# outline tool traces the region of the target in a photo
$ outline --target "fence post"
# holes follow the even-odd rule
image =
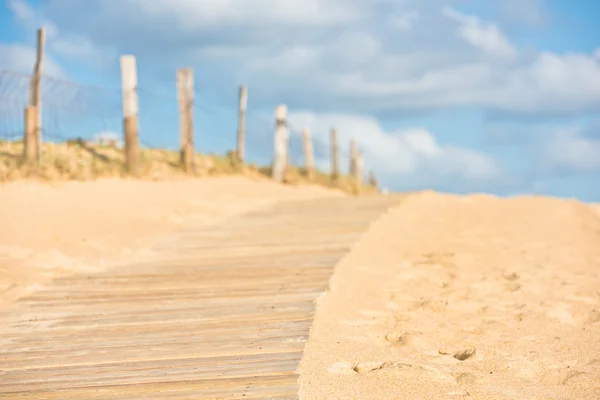
[[[37,156],[37,146],[36,148],[37,139],[38,119],[39,114],[35,106],[30,106],[25,108],[24,119],[24,125],[25,129],[24,136],[24,147],[23,158],[27,161],[35,159]]]
[[[356,181],[359,188],[363,185],[364,177],[364,160],[362,152],[357,152],[356,155],[356,164],[355,173]]]
[[[378,182],[373,170],[370,170],[369,173],[369,185],[377,189],[378,189]]]
[[[314,178],[314,153],[311,134],[309,128],[304,128],[302,132],[303,146],[304,153],[305,157],[305,165],[306,175],[310,181]]]
[[[179,104],[180,120],[181,162],[186,172],[190,172],[195,168],[194,161],[195,157],[194,150],[193,112],[193,70],[190,68],[178,69],[176,74],[178,99]]]
[[[42,130],[42,122],[41,113],[42,109],[41,84],[41,79],[43,71],[43,64],[45,41],[45,32],[43,27],[37,30],[37,46],[36,61],[30,82],[29,95],[29,105],[25,110],[25,123],[24,146],[24,151],[23,155],[26,160],[31,160],[35,159],[38,163],[41,158]]]
[[[123,124],[125,148],[125,164],[127,172],[133,175],[137,176],[139,172],[138,165],[139,158],[138,115],[137,75],[136,66],[136,58],[132,55],[123,55],[120,59],[122,82],[123,112]]]
[[[272,178],[278,182],[282,182],[285,178],[285,174],[287,167],[288,140],[287,117],[287,109],[286,105],[278,105],[275,114],[276,119],[275,124],[274,155],[274,159],[272,167]]]
[[[334,181],[338,178],[339,174],[338,151],[339,153],[337,138],[337,130],[333,127],[330,132],[331,156],[331,177]]]
[[[245,158],[245,122],[247,106],[247,101],[248,97],[247,88],[245,85],[241,85],[239,89],[239,99],[238,120],[237,143],[237,157],[239,161],[243,163]]]
[[[354,178],[356,179],[357,177],[357,162],[358,154],[357,149],[356,142],[354,139],[350,140],[350,150],[349,171],[349,175]]]

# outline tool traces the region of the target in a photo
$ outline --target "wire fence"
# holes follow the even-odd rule
[[[58,143],[79,139],[92,142],[102,137],[112,138],[122,141],[123,121],[123,107],[121,90],[82,84],[44,75],[41,79],[41,134],[43,143]],[[172,93],[161,93],[144,89],[143,82],[136,90],[139,103],[139,142],[142,147],[168,149],[176,151],[180,149],[180,112],[175,86]],[[237,147],[238,103],[228,107],[217,105],[199,91],[195,91],[193,105],[194,143],[197,153],[223,155]],[[29,104],[30,75],[6,70],[0,72],[0,141],[18,141],[23,139],[25,127],[25,109]],[[250,100],[246,113],[245,146],[245,162],[261,165],[270,165],[273,159],[274,145],[274,105],[270,111],[254,109]],[[331,171],[330,143],[323,139],[329,137],[327,132],[313,133],[313,145],[316,169]],[[288,162],[296,166],[304,166],[304,157],[301,128],[288,124],[289,134]],[[345,171],[349,155],[347,144],[340,143],[338,151],[341,170]]]

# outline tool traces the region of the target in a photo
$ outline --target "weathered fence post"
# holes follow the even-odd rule
[[[39,115],[36,106],[30,106],[25,108],[24,119],[24,150],[23,154],[24,160],[28,160],[27,161],[36,159],[37,155],[37,141],[38,117]]]
[[[180,128],[181,156],[180,160],[186,172],[192,172],[195,166],[194,164],[195,156],[194,150],[193,97],[193,70],[190,68],[177,69],[176,79],[177,77],[177,89],[180,117]]]
[[[247,101],[248,97],[247,88],[245,85],[241,85],[239,91],[239,99],[238,120],[237,143],[237,157],[240,162],[244,162],[245,156],[245,122],[247,106]]]
[[[284,105],[279,105],[276,109],[275,118],[276,116],[274,147],[274,159],[272,167],[272,178],[278,182],[282,182],[285,178],[285,174],[287,167],[288,140],[287,117],[287,107]]]
[[[306,175],[310,181],[314,178],[314,153],[311,134],[309,129],[307,128],[302,130],[303,147],[305,158],[305,165]]]
[[[122,79],[123,117],[123,124],[125,148],[125,166],[128,173],[137,176],[139,172],[138,164],[139,158],[138,115],[137,75],[136,66],[136,61],[134,55],[123,55],[120,59],[120,63]]]
[[[355,177],[358,187],[360,187],[363,185],[364,177],[364,160],[362,152],[357,152],[356,155],[356,160]]]
[[[353,138],[350,142],[350,152],[349,157],[350,155],[349,164],[349,175],[354,178],[356,179],[357,175],[357,161],[358,155],[356,142]]]
[[[339,168],[338,151],[339,153],[337,138],[337,130],[333,127],[330,132],[331,158],[331,177],[334,181],[338,178],[339,174]]]
[[[373,170],[370,170],[369,173],[369,185],[373,187],[378,190],[378,181],[375,175]]]
[[[43,69],[43,64],[45,41],[45,32],[43,28],[37,30],[37,46],[36,61],[30,82],[29,101],[29,105],[25,110],[24,120],[25,124],[24,135],[24,149],[23,156],[25,160],[31,160],[35,159],[39,162],[41,158],[42,132],[42,119],[41,115],[42,107],[41,84]]]

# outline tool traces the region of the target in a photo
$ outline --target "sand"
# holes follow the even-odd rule
[[[39,287],[52,278],[83,271],[99,271],[124,262],[153,257],[148,249],[161,237],[184,227],[216,223],[226,218],[280,201],[343,196],[341,192],[316,186],[303,185],[297,186],[282,185],[260,178],[253,179],[241,177],[214,177],[208,178],[158,182],[114,179],[79,182],[73,181],[55,182],[51,184],[24,181],[0,184],[0,304],[6,305]]]
[[[407,196],[405,201],[382,216],[336,269],[329,292],[319,299],[316,318],[300,369],[302,399],[553,399],[600,399],[600,207],[570,201],[536,197],[500,199],[484,195],[461,197],[426,192]],[[160,238],[183,227],[210,224],[279,201],[344,196],[341,192],[312,186],[285,186],[261,179],[228,177],[164,182],[113,180],[53,183],[17,182],[0,185],[0,302],[4,307],[56,277],[83,271],[99,271],[130,260],[154,257],[149,248]]]
[[[320,298],[315,321],[300,369],[302,399],[539,399],[600,399],[600,210],[575,201],[535,197],[503,199],[480,195],[461,197],[426,192],[412,195],[377,221],[349,255],[338,264],[329,291]]]

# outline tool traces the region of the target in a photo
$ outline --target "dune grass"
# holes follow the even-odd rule
[[[79,140],[75,140],[62,143],[44,143],[40,162],[24,162],[22,158],[23,148],[23,141],[0,141],[0,182],[12,181],[22,179],[33,179],[46,181],[63,180],[91,180],[99,178],[114,178],[128,176],[124,167],[124,154],[122,150],[113,146],[92,144]],[[180,152],[162,149],[141,149],[140,154],[140,179],[153,180],[168,180],[195,177],[234,175],[242,175],[250,177],[270,177],[271,167],[240,163],[233,151],[225,155],[195,154],[195,170],[189,174],[185,173],[180,163]],[[377,188],[367,184],[359,186],[354,178],[343,175],[334,180],[329,174],[317,171],[310,180],[304,168],[290,166],[286,173],[285,182],[292,185],[315,184],[338,189],[351,194],[377,194]]]

